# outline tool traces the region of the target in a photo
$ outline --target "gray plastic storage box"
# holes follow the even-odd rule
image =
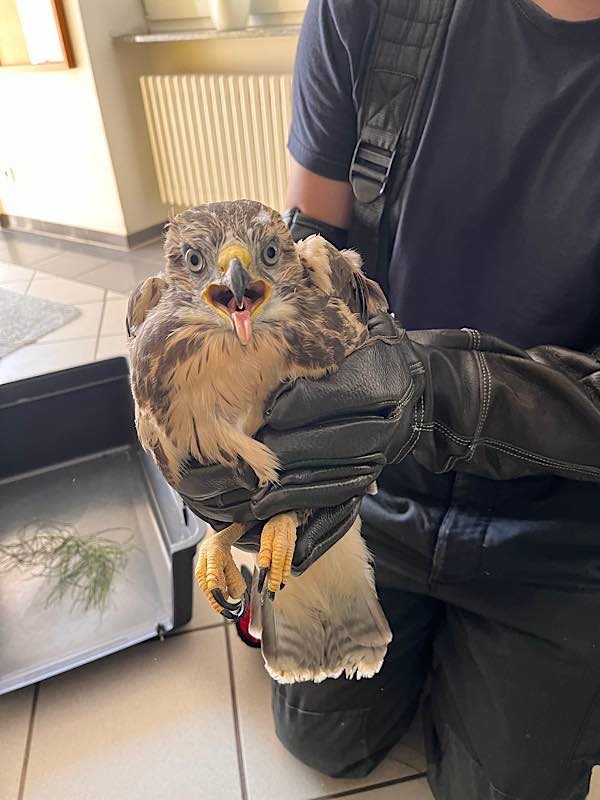
[[[125,569],[115,577],[106,610],[75,607],[69,592],[57,602],[48,603],[49,579],[19,566],[0,573],[0,694],[40,680],[114,652],[186,623],[192,613],[193,557],[205,525],[186,509],[177,494],[168,486],[149,457],[139,446],[135,430],[127,360],[116,358],[0,386],[0,544],[15,541],[26,527],[47,522],[72,524],[83,537],[103,532],[113,540],[132,543]]]

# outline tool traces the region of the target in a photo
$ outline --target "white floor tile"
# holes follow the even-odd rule
[[[128,356],[127,340],[124,332],[122,335],[116,336],[110,336],[100,337],[98,344],[98,349],[96,357],[97,360],[106,359],[118,356]]]
[[[73,278],[96,267],[109,260],[110,254],[104,251],[98,256],[75,250],[59,250],[52,257],[36,265],[39,271],[66,278]]]
[[[101,288],[90,286],[86,284],[37,272],[33,279],[28,294],[47,299],[70,304],[81,304],[91,302],[99,302],[104,300],[104,292]]]
[[[110,290],[107,291],[106,299],[109,300],[120,299],[129,297],[128,296],[128,294],[123,292],[118,292]]]
[[[32,237],[28,237],[24,238],[17,235],[5,234],[0,234],[0,259],[1,261],[24,266],[31,266],[36,264],[55,255],[57,251],[58,247],[52,244],[48,244]]]
[[[157,264],[159,269],[161,269],[165,258],[164,253],[164,244],[162,236],[160,238],[150,243],[141,246],[130,251],[132,256]]]
[[[261,653],[242,644],[233,630],[228,629],[232,647],[242,743],[248,788],[249,800],[260,800],[281,795],[281,787],[285,787],[286,800],[307,800],[327,794],[355,789],[414,774],[420,770],[423,758],[413,753],[409,763],[402,763],[407,754],[400,747],[366,778],[357,780],[343,780],[331,779],[303,765],[284,749],[275,735],[271,713],[270,680],[264,669]]]
[[[0,797],[4,800],[16,800],[18,793],[33,699],[33,686],[0,696],[0,757],[1,761],[0,778]]]
[[[25,294],[30,284],[30,279],[23,279],[25,280],[10,281],[4,282],[0,282],[0,287],[11,291]]]
[[[24,800],[199,800],[240,800],[241,796],[224,634],[222,628],[167,638],[164,643],[152,642],[135,647],[47,681],[41,685],[24,796]]]
[[[94,302],[76,306],[81,313],[77,318],[58,329],[38,340],[39,343],[62,341],[85,338],[95,338],[98,334],[103,306],[103,302]]]
[[[147,277],[159,273],[162,268],[162,263],[151,263],[140,260],[131,259],[127,261],[115,261],[98,267],[80,276],[81,281],[118,292],[128,293]]]
[[[125,319],[126,319],[128,299],[124,298],[107,300],[102,322],[101,332],[101,336],[108,336],[123,335],[126,329]]]
[[[66,368],[93,361],[96,342],[95,338],[85,339],[61,342],[46,342],[42,344],[32,344],[17,350],[0,360],[0,383],[17,380]]]
[[[34,270],[26,267],[19,266],[6,262],[0,262],[0,282],[23,280],[29,279],[32,277]]]

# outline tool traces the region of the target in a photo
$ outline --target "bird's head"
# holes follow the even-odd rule
[[[255,326],[281,317],[284,312],[282,305],[301,268],[293,240],[279,214],[258,202],[246,200],[208,204],[188,210],[176,216],[169,224],[165,245],[167,262],[165,272],[167,283],[187,298],[201,324],[228,327],[244,346],[250,342]]]

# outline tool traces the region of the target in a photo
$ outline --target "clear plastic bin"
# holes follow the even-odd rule
[[[10,543],[27,526],[45,521],[72,524],[83,537],[104,531],[107,537],[130,545],[125,569],[115,577],[105,610],[86,610],[74,605],[69,591],[60,601],[48,604],[49,580],[17,567],[0,575],[0,694],[80,665],[182,625],[190,619],[192,610],[193,557],[205,525],[186,509],[177,494],[167,485],[151,460],[140,448],[135,432],[127,360],[118,358],[0,386],[0,543]]]

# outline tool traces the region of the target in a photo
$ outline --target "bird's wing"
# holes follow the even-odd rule
[[[130,338],[135,336],[137,328],[143,323],[149,311],[159,303],[166,288],[167,284],[164,278],[159,275],[149,277],[140,283],[132,292],[129,298],[126,319],[127,333]]]
[[[360,255],[355,251],[347,249],[340,251],[319,235],[314,235],[297,243],[296,247],[299,258],[308,272],[315,286],[329,294],[343,300],[353,313],[357,314],[362,322],[366,323],[370,317],[388,310],[388,304],[384,294],[379,285],[364,274]]]
[[[128,303],[126,322],[131,358],[131,385],[135,408],[135,421],[139,439],[144,449],[153,454],[165,477],[174,475],[176,471],[165,450],[167,442],[160,434],[160,427],[157,423],[154,411],[156,397],[160,392],[160,382],[150,377],[150,369],[154,364],[153,353],[147,351],[142,355],[139,348],[144,336],[136,338],[140,328],[147,318],[150,311],[158,306],[167,287],[166,281],[161,275],[149,277],[140,283],[131,293]]]

